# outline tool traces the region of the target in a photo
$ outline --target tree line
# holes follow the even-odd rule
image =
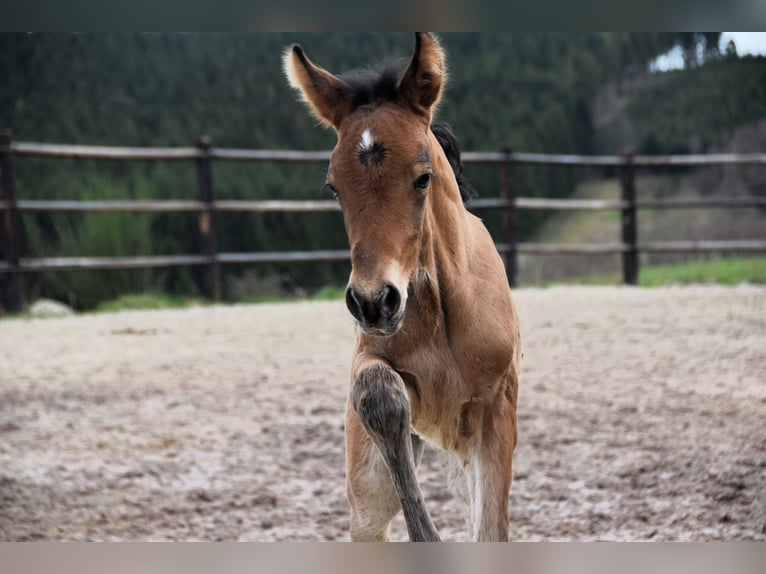
[[[330,149],[335,135],[316,126],[281,76],[281,53],[290,43],[299,42],[314,61],[337,72],[410,56],[413,40],[410,34],[168,34],[4,34],[0,37],[0,126],[12,129],[16,140],[134,146],[190,146],[200,134],[210,135],[214,146],[271,149]],[[651,59],[677,45],[710,44],[712,39],[669,33],[565,33],[545,34],[459,33],[440,36],[447,52],[450,79],[438,119],[450,123],[464,150],[496,150],[508,145],[519,151],[586,154],[601,151],[592,115],[593,100],[604,87],[632,72],[645,70]],[[710,50],[700,52],[715,63],[679,73],[644,89],[625,111],[635,124],[631,145],[643,151],[683,151],[693,133],[705,143],[717,141],[737,124],[766,116],[762,59],[740,60]],[[24,214],[24,256],[125,255],[197,252],[196,218],[187,214]],[[184,163],[121,162],[20,158],[16,160],[17,197],[27,199],[188,199],[196,197],[194,166]],[[220,251],[339,249],[347,246],[341,218],[336,214],[273,214],[220,214],[217,239]],[[36,275],[28,284],[33,293],[56,297],[86,308],[124,292],[153,289],[184,295],[197,293],[197,270],[181,268],[165,270],[84,272],[76,271]],[[217,164],[213,165],[214,188],[219,199],[325,198],[320,190],[326,167],[318,165]],[[241,282],[276,275],[285,285],[309,290],[345,281],[347,264],[264,265],[254,269],[225,266],[225,294],[242,293]],[[525,196],[567,196],[581,174],[572,169],[518,168],[516,178],[518,193]],[[498,176],[495,168],[471,165],[466,173],[482,197],[497,196]],[[544,216],[533,212],[521,220],[521,238],[533,232]],[[708,108],[718,105],[732,111],[723,117]],[[490,229],[498,223],[488,215]],[[678,114],[678,107],[694,110]]]

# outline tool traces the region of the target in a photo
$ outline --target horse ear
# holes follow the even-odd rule
[[[417,33],[415,51],[399,82],[399,91],[407,103],[417,112],[425,116],[430,120],[433,111],[438,104],[446,78],[445,56],[436,38],[427,33]]]
[[[299,45],[294,45],[285,51],[283,58],[283,69],[291,86],[299,91],[303,99],[320,122],[329,127],[333,127],[337,129],[342,119],[349,112],[348,95],[349,87],[341,80],[326,70],[312,63],[307,57]]]

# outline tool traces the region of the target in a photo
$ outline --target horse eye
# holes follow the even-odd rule
[[[425,173],[416,179],[414,184],[415,188],[424,189],[428,187],[431,177],[431,173]]]
[[[338,192],[336,188],[331,184],[329,183],[325,183],[323,187],[323,190],[329,190],[335,200],[338,198]]]

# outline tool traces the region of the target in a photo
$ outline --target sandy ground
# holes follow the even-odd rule
[[[197,308],[177,311],[128,312],[42,320],[0,321],[0,540],[348,540],[348,511],[344,493],[343,412],[353,337],[351,319],[341,302]],[[719,287],[521,289],[516,292],[524,343],[519,412],[520,434],[511,499],[511,526],[514,540],[766,540],[766,289],[757,286]],[[467,539],[459,504],[449,496],[435,452],[427,450],[420,472],[427,503],[444,540]],[[391,530],[395,541],[407,536],[400,516]]]

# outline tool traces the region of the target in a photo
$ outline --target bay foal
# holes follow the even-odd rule
[[[387,540],[390,521],[402,509],[411,541],[439,541],[439,536],[428,513],[416,476],[424,439],[451,454],[455,490],[466,502],[473,537],[478,540],[508,540],[508,508],[515,443],[520,341],[518,321],[501,259],[485,226],[464,208],[459,183],[461,166],[455,140],[447,130],[430,125],[445,82],[445,57],[435,37],[417,33],[414,53],[403,72],[336,76],[312,63],[297,44],[284,53],[284,72],[318,119],[338,133],[325,183],[340,202],[351,249],[352,270],[345,301],[358,326],[346,419],[347,491],[351,509],[352,540]]]

